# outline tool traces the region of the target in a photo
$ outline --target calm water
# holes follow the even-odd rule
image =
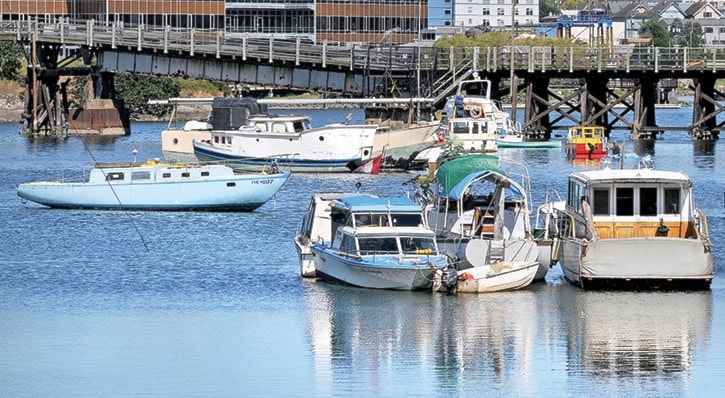
[[[725,371],[725,266],[723,262],[725,187],[723,140],[710,148],[695,148],[686,133],[667,133],[653,149],[656,168],[682,170],[694,179],[697,204],[707,213],[717,266],[711,293],[583,292],[565,283],[558,268],[551,269],[546,281],[519,291],[493,294],[448,296],[423,292],[369,291],[301,279],[292,240],[312,192],[324,190],[354,190],[354,183],[362,182],[364,190],[385,195],[401,194],[408,175],[294,175],[273,200],[253,213],[187,213],[75,211],[52,210],[20,202],[14,191],[19,182],[60,177],[61,170],[75,171],[96,161],[129,161],[135,148],[140,159],[162,157],[159,134],[165,123],[134,123],[131,136],[107,140],[68,139],[36,144],[17,134],[19,124],[0,124],[0,146],[5,160],[0,165],[0,218],[3,222],[0,267],[0,397],[49,396],[519,396],[712,396],[725,391],[721,378]],[[563,150],[507,150],[502,155],[525,161],[531,171],[536,205],[550,188],[563,193],[569,171],[593,166],[567,163]],[[691,118],[691,109],[660,111],[660,125],[674,125]],[[314,124],[344,120],[346,111],[312,111]],[[627,137],[625,132],[617,132],[618,141]]]

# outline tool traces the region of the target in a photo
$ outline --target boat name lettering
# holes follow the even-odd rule
[[[256,180],[252,181],[252,184],[272,184],[273,182],[273,180],[271,179],[266,179],[262,180]]]

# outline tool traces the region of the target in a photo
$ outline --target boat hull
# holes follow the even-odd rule
[[[424,257],[417,257],[413,260],[398,261],[398,255],[390,256],[377,255],[378,259],[367,257],[355,258],[338,254],[334,251],[320,245],[314,245],[312,249],[317,277],[331,282],[366,288],[401,290],[410,290],[431,289],[433,282],[433,271]],[[438,264],[433,265],[439,268],[445,265],[445,258],[439,257]]]
[[[273,197],[287,180],[291,174],[287,173],[271,175],[241,175],[195,180],[159,182],[136,182],[114,183],[105,182],[91,183],[34,182],[22,184],[18,187],[17,193],[22,199],[38,203],[53,208],[84,209],[109,209],[223,211],[251,211],[261,206]]]
[[[497,148],[517,148],[544,149],[556,149],[561,147],[561,141],[520,141],[501,139],[497,139]]]
[[[173,163],[182,163],[193,162],[198,160],[194,153],[193,141],[201,142],[211,140],[212,135],[211,130],[193,130],[171,129],[166,129],[161,132],[162,151],[166,161]]]
[[[459,276],[458,291],[462,293],[482,293],[515,290],[523,288],[531,284],[534,279],[540,264],[535,261],[515,261],[517,262],[505,263],[505,262],[493,264],[483,267],[475,267],[459,271]]]
[[[435,144],[435,134],[440,125],[438,124],[430,124],[376,132],[373,144],[373,153],[379,153],[384,151],[384,156],[382,164],[382,169],[389,169],[402,170],[409,169],[412,161],[416,154]]]
[[[577,239],[561,239],[561,257],[559,262],[566,280],[575,285],[585,289],[601,287],[665,288],[682,286],[708,288],[713,278],[713,256],[705,243],[698,239],[688,239],[665,237],[638,237],[628,238],[604,239],[588,241]]]

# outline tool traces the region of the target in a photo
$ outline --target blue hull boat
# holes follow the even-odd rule
[[[58,181],[41,181],[21,184],[17,189],[17,194],[25,201],[30,201],[53,208],[80,209],[186,210],[203,211],[251,211],[263,205],[275,195],[290,176],[289,172],[269,174],[236,174],[231,168],[221,165],[174,165],[155,162],[128,164],[107,164],[97,165],[91,170],[86,181],[85,175],[75,179],[65,179]]]

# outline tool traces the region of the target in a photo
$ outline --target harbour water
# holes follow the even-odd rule
[[[0,251],[0,397],[72,396],[485,396],[717,396],[725,391],[720,378],[725,372],[725,238],[725,155],[722,140],[708,147],[695,146],[684,132],[669,132],[656,142],[652,152],[655,168],[682,170],[693,179],[697,204],[708,216],[715,261],[715,279],[709,292],[583,292],[565,282],[557,266],[549,272],[546,281],[515,292],[451,296],[421,292],[371,291],[301,279],[293,239],[312,193],[325,190],[352,191],[360,181],[363,190],[386,196],[400,194],[411,188],[401,185],[411,174],[386,172],[377,176],[343,174],[293,175],[274,200],[252,213],[187,213],[53,210],[21,202],[14,191],[19,183],[77,172],[95,161],[129,161],[135,148],[139,159],[161,157],[160,132],[165,123],[133,123],[132,135],[104,140],[72,138],[35,143],[18,134],[19,124],[0,124],[0,145],[5,159],[0,164],[0,218],[3,224]],[[598,166],[568,162],[562,149],[501,149],[501,155],[524,161],[532,176],[535,204],[542,204],[546,192],[553,189],[564,194],[569,171]],[[691,108],[659,110],[660,125],[676,125],[691,117]],[[315,124],[342,121],[350,110],[309,111]],[[619,143],[628,136],[625,132],[614,132]]]

